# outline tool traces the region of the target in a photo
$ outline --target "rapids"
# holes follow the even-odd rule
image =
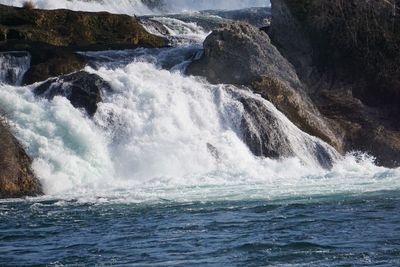
[[[85,201],[95,201],[99,199],[121,202],[155,202],[167,199],[175,201],[201,200],[276,199],[291,197],[306,197],[346,193],[362,193],[386,190],[398,190],[400,186],[400,170],[377,167],[369,156],[355,153],[342,158],[331,152],[335,162],[331,170],[321,169],[312,152],[314,144],[330,147],[321,141],[302,132],[288,120],[267,101],[245,89],[227,85],[212,85],[200,78],[186,76],[183,71],[192,58],[201,53],[201,42],[208,34],[198,25],[171,18],[157,17],[153,18],[165,25],[176,44],[176,48],[133,50],[83,53],[93,58],[92,67],[86,67],[86,71],[98,75],[111,84],[112,92],[103,92],[104,99],[93,119],[88,117],[83,110],[77,110],[64,97],[56,97],[51,101],[34,96],[32,91],[38,84],[23,87],[0,84],[0,105],[4,108],[15,134],[33,159],[34,170],[43,183],[47,198],[81,199]],[[287,134],[296,157],[277,160],[253,156],[242,140],[240,122],[245,115],[242,104],[238,99],[244,97],[258,99],[278,119],[280,126]]]
[[[112,89],[101,92],[103,100],[94,116],[90,118],[83,110],[75,109],[65,97],[57,96],[50,100],[34,95],[33,91],[40,83],[22,87],[18,83],[29,65],[29,55],[17,53],[12,56],[0,54],[0,105],[14,134],[32,158],[34,170],[44,186],[45,196],[32,198],[0,200],[0,266],[282,266],[400,266],[400,170],[377,167],[370,156],[355,152],[342,157],[320,140],[302,132],[269,102],[246,89],[224,84],[212,85],[204,79],[185,75],[185,67],[202,53],[202,42],[221,18],[209,13],[173,16],[155,15],[159,10],[151,9],[138,0],[94,2],[71,0],[34,0],[38,6],[46,8],[67,8],[141,14],[154,14],[149,17],[165,25],[161,31],[146,16],[145,27],[157,35],[167,34],[173,47],[161,49],[141,49],[119,51],[81,52],[92,59],[84,71],[96,74],[109,83]],[[276,160],[254,156],[243,141],[243,117],[251,120],[243,107],[243,99],[254,101],[272,116],[276,125],[284,134],[295,156]],[[204,8],[223,8],[229,2],[229,8],[236,8],[254,1],[194,1],[189,5],[171,5],[171,12]],[[334,160],[332,168],[322,168],[314,150],[322,147]],[[20,6],[21,0],[0,0]],[[186,1],[164,0],[176,4]],[[67,92],[70,84],[64,83]]]

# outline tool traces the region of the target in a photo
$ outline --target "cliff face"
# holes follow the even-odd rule
[[[335,147],[339,152],[344,153],[356,150],[366,152],[375,157],[377,164],[392,167],[400,166],[400,104],[400,22],[394,2],[386,1],[330,0],[272,0],[272,23],[267,35],[250,25],[238,24],[223,25],[220,29],[214,31],[205,41],[203,57],[189,66],[188,73],[207,77],[210,82],[219,83],[230,83],[249,86],[253,90],[269,100],[303,131],[320,138]]]
[[[272,0],[273,14],[273,21],[270,34],[277,45],[299,69],[302,65],[307,65],[311,62],[315,69],[315,73],[327,75],[330,83],[351,83],[354,95],[370,106],[391,106],[397,113],[400,99],[400,48],[400,1],[396,0],[384,1],[332,0]]]
[[[3,121],[0,121],[0,194],[0,198],[21,197],[26,196],[36,196],[42,194],[41,184],[34,174],[31,169],[31,160],[22,147],[11,134]]]
[[[378,164],[392,167],[400,165],[400,124],[398,118],[400,110],[400,29],[399,9],[400,1],[396,0],[387,1],[329,0],[272,0],[272,24],[269,33],[273,42],[284,56],[293,64],[301,80],[306,86],[308,93],[323,115],[332,120],[343,135],[344,151],[359,150],[367,152],[376,157]]]

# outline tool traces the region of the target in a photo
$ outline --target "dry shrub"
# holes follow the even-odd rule
[[[33,2],[29,0],[27,2],[26,0],[23,4],[23,8],[28,10],[32,10],[35,9],[35,6]]]

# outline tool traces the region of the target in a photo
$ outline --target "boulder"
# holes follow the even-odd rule
[[[0,198],[11,198],[29,196],[37,196],[42,194],[41,184],[32,171],[31,166],[32,161],[21,146],[10,132],[6,123],[2,120],[0,124]]]
[[[278,78],[287,82],[292,86],[300,86],[296,73],[292,67],[288,62],[271,43],[270,39],[267,34],[255,27],[243,22],[233,22],[220,25],[220,29],[215,30],[208,36],[204,42],[204,54],[201,59],[192,63],[188,68],[187,72],[192,75],[205,76],[211,83],[228,83],[233,84],[248,85],[257,79],[262,75],[268,74]]]
[[[19,8],[2,5],[0,5],[0,41],[15,40],[20,40],[45,43],[56,46],[64,46],[75,47],[81,49],[100,49],[104,50],[114,47],[131,47],[139,46],[146,47],[162,47],[168,44],[164,38],[150,34],[141,26],[140,22],[137,18],[126,15],[112,14],[105,12],[80,12],[68,10],[44,10]]]
[[[48,80],[34,89],[34,93],[39,96],[44,97],[48,99],[52,99],[56,96],[63,96],[67,98],[75,108],[82,108],[87,112],[89,116],[93,116],[97,110],[97,104],[102,101],[102,90],[112,90],[109,84],[96,74],[91,74],[84,71],[80,71],[72,74],[62,76]]]
[[[342,152],[341,140],[337,138],[332,126],[320,113],[306,94],[304,86],[299,79],[293,66],[284,58],[273,44],[267,34],[255,27],[243,22],[234,22],[236,23],[225,24],[219,29],[212,32],[204,42],[204,54],[198,61],[194,61],[188,68],[187,72],[192,75],[205,76],[211,83],[225,83],[249,86],[255,92],[259,93],[265,98],[269,100],[298,127],[309,134],[319,137]]]

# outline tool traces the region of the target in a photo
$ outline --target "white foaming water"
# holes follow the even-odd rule
[[[313,144],[324,143],[301,132],[268,102],[249,92],[225,85],[212,85],[201,79],[185,76],[179,72],[187,52],[194,46],[177,42],[186,47],[178,48],[111,52],[91,53],[91,56],[102,58],[118,58],[132,63],[124,66],[108,64],[96,70],[86,67],[86,71],[97,74],[110,83],[114,91],[104,93],[104,99],[93,119],[89,118],[84,111],[76,110],[65,97],[56,97],[50,101],[33,96],[32,89],[36,86],[20,87],[0,84],[0,105],[6,112],[17,137],[33,159],[33,168],[43,184],[48,198],[78,199],[82,201],[153,202],[168,200],[176,201],[305,198],[347,193],[351,194],[400,189],[400,169],[392,170],[375,166],[369,158],[360,159],[350,155],[337,161],[331,170],[325,170],[319,167],[310,151]],[[298,158],[275,160],[255,157],[241,140],[239,126],[243,116],[243,106],[236,95],[258,99],[276,116]],[[200,42],[205,33],[194,24],[185,24],[178,21],[160,18],[177,37]],[[167,61],[178,66],[169,71],[161,68]]]
[[[29,53],[25,52],[4,52],[0,54],[0,83],[6,83],[16,85],[21,85],[23,77],[30,67],[31,57]]]
[[[383,190],[400,190],[400,171],[376,167],[369,159],[358,161],[353,155],[338,161],[330,172],[312,165],[306,165],[297,159],[274,160],[254,157],[240,138],[235,127],[241,119],[242,105],[228,91],[237,89],[221,85],[213,85],[193,77],[186,77],[179,73],[160,69],[151,63],[135,62],[121,68],[111,69],[103,67],[98,70],[87,68],[88,72],[96,73],[109,82],[113,88],[113,92],[104,92],[104,100],[94,118],[88,118],[83,111],[76,110],[64,97],[57,97],[50,101],[34,97],[31,91],[32,87],[15,87],[7,85],[0,85],[0,104],[9,114],[17,136],[34,160],[33,167],[43,183],[46,193],[55,198],[77,198],[83,201],[122,201],[135,202],[169,200],[179,201],[264,198],[271,199],[347,193],[359,193]],[[290,122],[284,122],[288,128],[294,127]],[[217,152],[210,151],[210,144]]]
[[[106,11],[119,14],[140,15],[145,15],[157,13],[175,13],[188,12],[209,9],[238,9],[248,7],[259,7],[266,6],[266,0],[231,0],[227,1],[215,0],[167,0],[161,1],[159,8],[151,9],[144,3],[147,1],[139,0],[94,0],[90,1],[84,0],[32,0],[36,7],[42,9],[69,9],[79,11]],[[26,0],[0,0],[1,4],[16,6],[21,7]]]
[[[197,23],[185,22],[177,19],[164,17],[155,17],[151,19],[162,23],[167,30],[170,37],[177,41],[180,46],[195,43],[201,44],[203,40],[207,37],[208,33],[201,27],[196,24]],[[153,31],[144,25],[147,30],[155,34],[160,34],[155,31]]]

